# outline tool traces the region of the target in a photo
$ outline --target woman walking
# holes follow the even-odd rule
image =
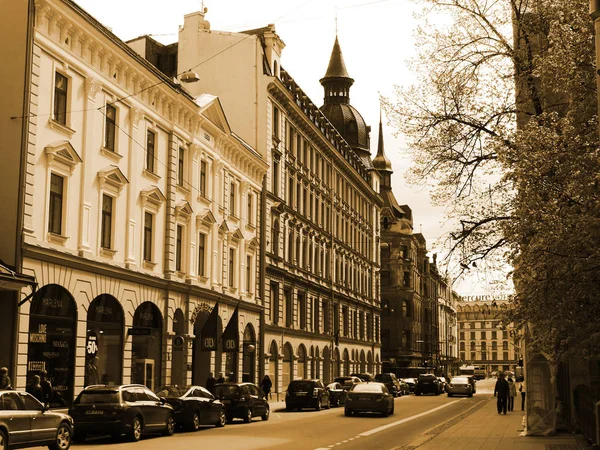
[[[261,382],[261,388],[265,394],[265,396],[268,400],[270,398],[272,399],[271,391],[272,383],[269,376],[267,375],[266,374]]]
[[[526,384],[523,376],[521,379],[521,382],[519,388],[519,392],[521,392],[521,396],[522,400],[521,410],[524,411],[525,406],[526,390]]]
[[[508,405],[508,411],[514,411],[514,402],[516,395],[516,385],[514,381],[513,381],[511,377],[509,377],[507,381],[508,381],[509,388]]]

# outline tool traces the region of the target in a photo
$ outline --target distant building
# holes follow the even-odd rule
[[[508,310],[511,306],[507,297],[474,296],[472,297],[462,297],[457,303],[458,327],[459,363],[485,367],[488,374],[495,371],[514,371],[521,357],[518,334],[511,324],[505,325]]]

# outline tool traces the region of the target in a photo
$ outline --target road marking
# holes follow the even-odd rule
[[[413,420],[435,412],[447,407],[462,400],[457,400],[445,404],[435,408],[413,416],[382,426],[359,434],[358,436],[369,436],[381,431],[388,429],[393,427]]]

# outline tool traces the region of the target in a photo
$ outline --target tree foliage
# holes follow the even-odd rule
[[[423,24],[416,34],[420,53],[412,64],[420,82],[409,88],[396,87],[396,99],[384,99],[386,111],[400,133],[407,137],[414,164],[410,181],[434,183],[434,201],[446,205],[459,227],[451,233],[453,254],[463,269],[480,260],[493,260],[499,265],[510,263],[516,288],[514,320],[519,324],[532,323],[535,329],[534,345],[560,358],[566,350],[583,354],[600,350],[600,253],[600,205],[598,197],[599,168],[597,106],[594,63],[593,30],[585,0],[421,0]]]

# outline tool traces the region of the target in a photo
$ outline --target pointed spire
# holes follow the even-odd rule
[[[373,165],[377,170],[381,171],[392,172],[392,165],[390,160],[385,156],[382,123],[382,113],[380,108],[379,132],[378,139],[378,148],[376,157],[373,160]]]
[[[332,78],[346,78],[351,79],[347,71],[341,49],[338,38],[336,32],[336,37],[330,58],[329,65],[325,75],[323,79]]]

